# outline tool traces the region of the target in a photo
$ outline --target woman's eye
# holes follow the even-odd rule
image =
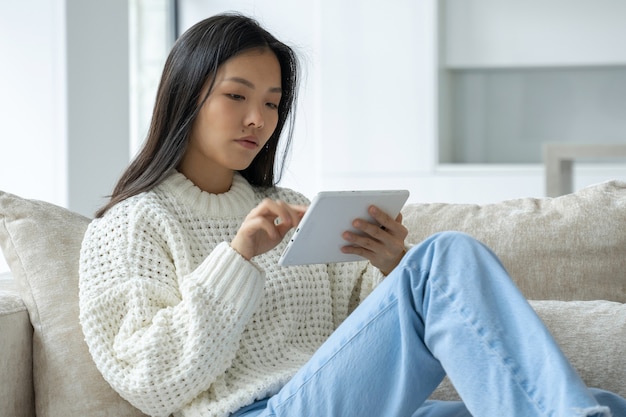
[[[244,96],[237,94],[227,94],[228,97],[234,100],[243,100],[244,98]]]
[[[278,104],[274,103],[268,102],[266,105],[270,108],[275,110],[278,109]]]

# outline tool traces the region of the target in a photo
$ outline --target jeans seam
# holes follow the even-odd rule
[[[480,327],[477,327],[465,313],[457,307],[453,306],[453,307],[462,318],[464,323],[470,328],[481,342],[484,347],[485,347],[497,357],[503,367],[510,375],[515,383],[525,395],[528,400],[533,404],[538,411],[545,415],[548,411],[540,406],[523,385],[514,368],[507,364],[505,357],[503,357],[499,351],[490,345],[489,341],[481,334]],[[451,302],[452,300],[438,284],[429,279],[431,286],[435,289],[447,300]],[[519,367],[516,360],[515,364]],[[454,304],[450,303],[451,307]]]

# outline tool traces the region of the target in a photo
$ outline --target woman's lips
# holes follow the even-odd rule
[[[253,136],[247,136],[249,137],[245,137],[237,139],[236,142],[238,143],[245,148],[250,149],[257,149],[259,143],[258,138],[257,138]]]

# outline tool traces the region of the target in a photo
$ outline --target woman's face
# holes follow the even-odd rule
[[[278,107],[281,97],[281,71],[279,61],[270,49],[253,49],[242,53],[230,59],[220,66],[216,74],[214,86],[202,107],[192,127],[190,139],[179,170],[203,190],[211,192],[224,192],[230,188],[233,172],[247,168],[272,135],[278,123]],[[201,94],[201,99],[205,96],[209,83],[208,81]]]

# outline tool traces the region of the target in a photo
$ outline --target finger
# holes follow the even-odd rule
[[[292,207],[294,210],[296,214],[298,222],[301,221],[305,214],[308,209],[309,206],[305,205],[292,205]]]
[[[295,227],[295,225],[293,225],[288,221],[282,221],[281,219],[277,218],[274,225],[275,229],[280,233],[281,237],[284,237],[289,231]]]
[[[402,218],[401,212],[394,219],[386,213],[375,206],[369,206],[368,212],[376,221],[380,225],[379,227],[384,231],[388,232],[390,235],[402,237],[402,233],[403,225],[401,224]]]
[[[400,233],[399,237],[393,236],[390,232],[370,223],[357,219],[353,224],[361,233],[354,233],[350,231],[346,231],[341,235],[344,239],[354,245],[360,246],[377,253],[382,257],[390,256],[395,257],[400,252],[404,250],[404,239],[408,231]],[[399,227],[404,228],[400,223]]]
[[[277,234],[276,227],[279,222],[275,221],[280,215],[281,211],[277,202],[270,199],[265,199],[250,212],[246,218],[248,225],[253,229],[262,229],[271,236]],[[271,229],[275,234],[270,233]]]
[[[397,238],[404,240],[408,234],[408,230],[402,223],[402,213],[398,214],[394,220],[375,206],[371,206],[370,209],[370,213],[373,218],[375,213],[378,216],[374,218],[380,223],[380,228],[384,231]]]
[[[297,226],[303,217],[305,213],[308,208],[308,206],[302,205],[297,205],[287,204],[287,209],[289,213],[291,220],[291,222],[293,226]]]
[[[265,233],[269,239],[274,240],[280,239],[283,235],[273,223],[263,216],[259,216],[254,218],[248,223],[247,228],[252,234],[256,234],[259,230]]]
[[[372,218],[382,226],[387,227],[391,226],[395,222],[394,219],[385,212],[376,206],[373,205],[368,208],[368,212]]]
[[[384,249],[385,245],[378,239],[370,237],[371,236],[357,234],[349,231],[345,231],[342,235],[343,239],[350,243],[353,246],[363,248],[369,251],[378,253]],[[385,232],[380,231],[381,234]]]
[[[377,224],[373,224],[369,222],[362,219],[355,219],[352,224],[354,228],[371,237],[379,241],[385,241],[391,239],[390,231],[383,226]]]
[[[277,216],[274,220],[276,225],[281,225],[289,227],[294,227],[298,225],[304,214],[306,212],[307,206],[299,205],[294,205],[286,203],[281,201],[277,201],[277,210],[276,214]]]
[[[363,247],[354,245],[346,245],[341,248],[342,253],[348,254],[352,254],[360,256],[369,261],[372,265],[377,266],[382,263],[380,254],[374,251],[372,251]]]
[[[273,200],[266,197],[257,207],[257,214],[267,219],[272,221],[276,225],[283,223],[287,225],[287,226],[291,226],[292,222],[292,217],[289,212],[288,204],[280,200]]]

